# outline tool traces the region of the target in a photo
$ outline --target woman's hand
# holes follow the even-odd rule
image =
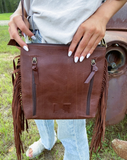
[[[16,14],[14,13],[10,18],[10,20],[8,24],[9,25],[9,29],[7,30],[9,30],[10,38],[15,40],[19,45],[27,51],[29,50],[27,45],[22,39],[19,35],[18,30],[19,28],[22,32],[23,36],[27,35],[28,36],[35,40],[36,39],[34,35],[29,29],[29,23],[27,19],[25,18],[27,17],[24,17],[24,21],[22,20],[22,16],[18,14]]]
[[[74,59],[75,63],[77,63],[79,59],[81,63],[86,56],[87,59],[91,55],[98,44],[101,41],[105,34],[106,26],[110,18],[127,2],[127,0],[106,0],[106,2],[104,2],[92,16],[79,26],[79,27],[72,40],[72,42],[69,48],[68,55],[68,56],[72,56],[71,55],[74,51],[76,49],[75,55],[74,54]],[[77,45],[78,45],[77,50],[76,47]],[[79,46],[78,44],[79,42]]]
[[[106,22],[105,24],[102,18],[102,20],[94,15],[92,16],[80,25],[72,40],[71,44],[69,48],[68,56],[72,56],[71,55],[74,51],[77,45],[79,45],[78,46],[75,53],[74,58],[75,63],[77,63],[79,59],[80,62],[82,62],[86,56],[87,59],[91,55],[98,44],[103,38],[105,34],[106,26]]]

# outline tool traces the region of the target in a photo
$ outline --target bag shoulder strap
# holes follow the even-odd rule
[[[24,0],[21,0],[22,13],[22,18],[24,22]]]

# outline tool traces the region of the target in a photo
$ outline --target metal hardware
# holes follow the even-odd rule
[[[95,59],[92,59],[91,62],[91,67],[92,65],[91,71],[89,75],[85,81],[84,83],[88,83],[91,82],[91,81],[93,78],[95,74],[98,70],[98,66],[97,68]]]
[[[92,58],[91,63],[92,66],[96,64],[96,62],[94,58],[93,60]]]
[[[98,43],[99,46],[103,46],[107,48],[107,45],[104,39],[104,37],[101,41],[101,42]]]
[[[112,62],[111,65],[113,69],[117,67],[116,63],[114,62]]]
[[[115,46],[118,47],[120,45],[116,43]]]
[[[33,64],[37,64],[37,58],[35,57],[33,57],[32,62]]]
[[[107,45],[104,39],[104,37],[101,41],[101,45],[106,47],[107,49]]]
[[[30,37],[27,38],[29,39],[27,40],[32,41],[32,38]]]

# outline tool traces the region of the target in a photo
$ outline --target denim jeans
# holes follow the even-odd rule
[[[58,138],[62,143],[65,149],[64,158],[64,160],[89,160],[89,149],[87,136],[86,129],[86,120],[84,119],[79,120],[79,119],[71,120],[57,120],[58,127],[57,136]],[[35,120],[36,124],[38,128],[42,143],[47,150],[51,150],[55,142],[55,134],[56,134],[54,130],[54,120]],[[26,42],[29,43],[45,43],[45,42],[40,34],[41,33],[37,30],[36,29],[35,34],[36,40],[32,40],[26,39]]]

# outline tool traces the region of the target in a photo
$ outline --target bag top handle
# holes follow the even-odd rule
[[[24,22],[24,0],[21,0],[22,12],[22,19]]]

